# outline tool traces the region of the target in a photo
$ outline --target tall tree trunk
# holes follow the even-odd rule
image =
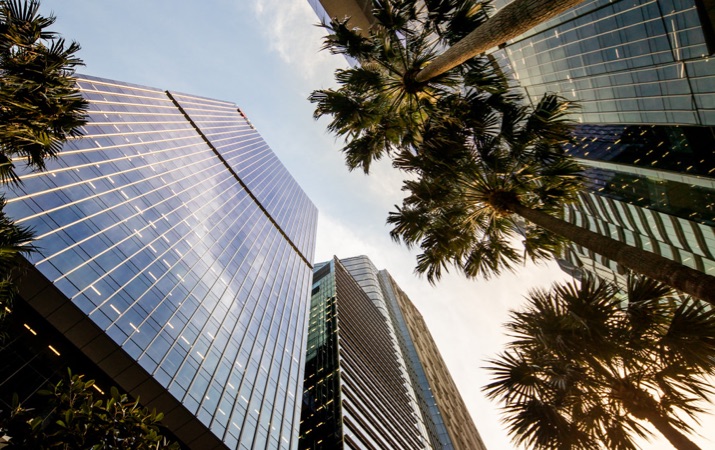
[[[638,419],[648,421],[678,450],[701,450],[701,448],[693,442],[684,434],[672,425],[662,413],[658,403],[651,395],[640,388],[624,380],[621,380],[615,384],[613,392],[621,401],[628,413]]]
[[[537,25],[584,1],[582,0],[514,0],[487,21],[440,55],[416,75],[416,82],[425,82],[461,64],[471,58],[522,34]]]
[[[688,438],[688,437],[672,426],[670,422],[660,415],[657,410],[649,409],[642,412],[643,418],[653,425],[677,450],[700,450],[702,449]]]
[[[715,277],[709,275],[653,253],[637,248],[611,238],[606,237],[552,216],[541,211],[532,209],[515,202],[510,202],[507,206],[509,210],[537,225],[624,266],[636,272],[666,284],[685,293],[715,305]]]

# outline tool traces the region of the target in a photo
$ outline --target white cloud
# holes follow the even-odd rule
[[[318,22],[317,16],[306,0],[254,0],[253,5],[254,13],[262,28],[270,50],[276,52],[284,62],[294,70],[295,75],[314,83],[324,78],[325,83],[331,84],[333,69],[336,57],[320,50],[323,34],[323,30],[315,26]]]
[[[331,259],[334,255],[343,258],[360,255],[372,255],[380,253],[377,245],[371,243],[362,236],[355,227],[343,220],[336,219],[326,214],[320,214],[318,223],[317,244],[315,262],[321,262]]]

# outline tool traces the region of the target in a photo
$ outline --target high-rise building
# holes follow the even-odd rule
[[[452,377],[422,316],[415,306],[386,270],[380,270],[377,275],[396,328],[403,352],[406,356],[410,373],[418,395],[419,403],[435,449],[474,450],[485,450],[486,448]]]
[[[340,261],[336,259],[316,266],[308,329],[307,355],[299,449],[320,449],[363,448],[416,450],[430,448],[415,396],[402,359],[397,352],[394,333],[386,314],[385,304],[377,306]]]
[[[386,271],[378,271],[366,256],[317,263],[314,273],[309,329],[300,443],[302,449],[372,448],[381,449],[462,449],[481,450],[485,448],[459,393],[420,314]]]
[[[621,125],[582,125],[576,128],[574,143],[566,146],[566,150],[584,165],[588,189],[580,194],[579,203],[568,207],[566,217],[571,222],[637,247],[642,248],[706,273],[715,276],[715,142],[715,131],[714,127]],[[572,246],[566,256],[571,265],[582,267],[605,278],[624,283],[626,271],[615,263],[578,246]]]
[[[573,116],[580,123],[575,132],[575,142],[566,149],[587,168],[588,189],[580,195],[579,203],[567,208],[566,219],[596,232],[674,260],[715,276],[715,161],[712,148],[715,143],[715,59],[711,57],[715,49],[712,7],[701,1],[660,0],[649,2],[631,2],[624,0],[587,0],[566,12],[505,43],[498,51],[533,104],[545,93],[552,92],[578,102],[580,108]],[[584,248],[572,245],[566,255],[570,269],[582,267],[605,278],[624,282],[626,272],[624,268]],[[499,9],[511,0],[497,0],[494,4]]]
[[[241,111],[231,103],[81,75],[78,82],[82,95],[91,103],[84,137],[67,142],[59,158],[48,162],[46,172],[22,174],[23,185],[9,194],[6,212],[20,224],[34,228],[38,251],[29,256],[28,272],[21,283],[21,298],[110,380],[149,407],[165,412],[164,424],[189,448],[209,449],[297,448],[305,352],[305,326],[308,310],[317,215],[315,207]],[[43,328],[33,328],[41,336]]]
[[[715,50],[712,9],[709,14],[706,1],[663,0],[639,2],[625,0],[585,0],[570,10],[533,28],[502,46],[521,85],[530,99],[535,102],[547,92],[554,92],[579,102],[581,108],[575,117],[583,123],[618,124],[715,125],[715,60],[711,56]],[[513,0],[497,0],[493,3],[498,10]]]

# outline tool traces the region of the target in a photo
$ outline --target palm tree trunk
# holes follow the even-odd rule
[[[611,238],[606,237],[552,216],[541,211],[532,209],[515,202],[509,202],[506,206],[511,211],[539,226],[599,254],[636,272],[666,284],[689,295],[715,305],[715,277],[709,275],[653,253],[637,248]]]
[[[522,34],[537,25],[584,1],[582,0],[514,0],[487,21],[440,55],[416,75],[416,81],[421,83],[429,80],[461,64],[471,58]]]
[[[640,412],[643,418],[653,425],[677,450],[701,450],[701,448],[689,439],[689,438],[674,427],[654,409],[647,409]]]
[[[674,427],[667,418],[663,416],[658,402],[649,394],[640,388],[635,386],[629,382],[621,379],[614,386],[614,393],[621,401],[628,413],[638,419],[648,421],[678,450],[702,450],[684,434]]]

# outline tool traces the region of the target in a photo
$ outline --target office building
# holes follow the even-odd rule
[[[575,157],[587,168],[585,172],[588,189],[580,194],[579,204],[567,207],[566,220],[637,247],[645,249],[711,275],[715,275],[715,135],[713,127],[637,125],[581,125],[576,128],[574,143],[566,146],[566,151]],[[571,246],[565,257],[575,267],[584,267],[604,278],[624,283],[626,271],[611,261],[577,246]]]
[[[520,36],[505,43],[503,47],[519,82],[533,103],[548,92],[555,92],[580,103],[582,109],[575,115],[580,122],[591,124],[614,124],[715,125],[715,60],[711,56],[715,50],[715,36],[713,32],[713,16],[703,1],[664,0],[641,2],[622,0],[585,0],[574,8],[537,26]],[[512,0],[496,0],[493,4],[498,10]]]
[[[715,158],[712,150],[715,143],[715,61],[710,56],[715,49],[712,31],[712,20],[702,2],[660,1],[635,3],[624,1],[587,0],[568,11],[507,42],[493,53],[518,81],[521,89],[533,104],[549,91],[578,102],[580,109],[571,116],[577,123],[574,143],[566,146],[566,150],[586,167],[587,190],[580,194],[579,202],[566,208],[565,218],[580,226],[682,263],[709,274],[715,274],[715,178]],[[625,284],[627,270],[587,249],[571,244],[566,253],[563,268],[574,275],[580,268],[604,278]],[[497,9],[509,4],[509,0],[497,0],[494,4]]]
[[[474,450],[486,450],[485,445],[482,440],[453,379],[450,374],[424,319],[415,306],[386,270],[380,270],[377,275],[397,330],[403,352],[406,355],[411,376],[420,400],[420,405],[435,449]]]
[[[587,168],[587,190],[580,195],[579,203],[567,208],[566,218],[573,223],[674,260],[715,276],[715,160],[713,150],[715,143],[715,60],[711,56],[715,50],[712,9],[704,2],[665,0],[646,2],[588,0],[500,46],[501,62],[511,70],[530,101],[534,104],[544,93],[554,92],[578,103],[581,109],[572,116],[580,124],[575,130],[575,142],[566,149]],[[624,268],[588,250],[572,245],[566,254],[569,270],[581,267],[602,277],[624,283],[626,272]],[[498,10],[511,0],[497,0],[494,4]]]
[[[164,423],[187,448],[210,449],[297,448],[305,349],[305,333],[317,215],[317,210],[241,111],[231,103],[81,75],[78,82],[82,95],[91,103],[84,137],[67,142],[59,158],[48,162],[47,172],[22,174],[24,184],[9,194],[6,212],[20,224],[34,228],[39,251],[29,257],[28,271],[20,286],[23,300],[110,380],[147,406],[165,412]],[[44,329],[33,327],[40,336]]]
[[[300,445],[301,449],[370,448],[383,449],[462,449],[483,450],[484,446],[475,427],[420,314],[386,271],[378,271],[366,256],[317,263],[314,274],[308,340]]]
[[[401,357],[397,354],[394,332],[382,306],[383,311],[376,305],[338,259],[316,265],[308,330],[307,355],[299,449],[319,449],[364,448],[417,450],[430,448],[415,397]]]

